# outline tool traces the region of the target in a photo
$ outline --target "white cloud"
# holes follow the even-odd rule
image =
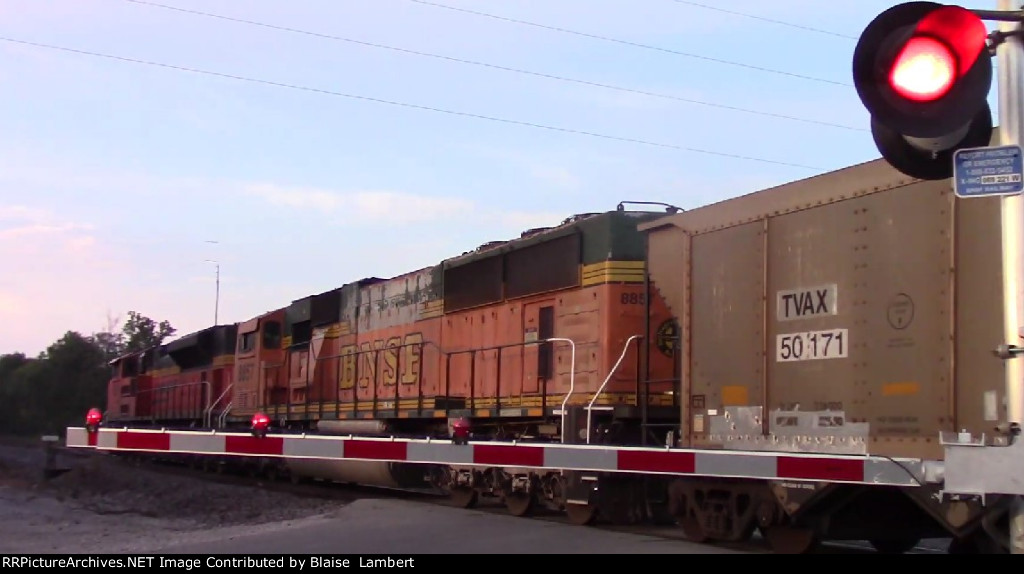
[[[129,270],[111,250],[90,233],[93,225],[74,221],[57,212],[24,205],[1,205],[0,210],[0,260],[4,260],[4,272],[0,276],[0,322],[10,324],[16,320],[23,328],[0,330],[0,353],[18,350],[31,354],[38,353],[68,330],[78,330],[87,334],[101,328],[100,310],[91,307],[107,299],[113,287],[124,281],[123,273]]]
[[[10,220],[17,221],[39,222],[48,219],[51,215],[48,211],[21,205],[0,205],[0,221]]]
[[[25,240],[39,241],[41,236],[59,236],[77,249],[86,247],[91,237],[81,235],[75,232],[88,231],[94,228],[91,224],[77,222],[65,219],[48,210],[22,205],[0,205],[0,250],[23,249]]]
[[[344,211],[348,217],[367,223],[407,223],[432,220],[462,214],[473,208],[472,202],[459,198],[435,197],[392,191],[339,191],[302,187],[291,187],[272,184],[253,184],[242,186],[245,191],[263,198],[273,204],[296,208],[306,208],[324,212]]]

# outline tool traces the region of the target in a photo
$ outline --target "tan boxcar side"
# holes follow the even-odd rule
[[[1002,311],[999,200],[994,198],[957,199],[949,181],[927,182],[909,179],[878,160],[677,214],[640,227],[649,231],[650,272],[682,326],[683,446],[855,453],[940,458],[939,431],[988,432],[1004,418],[1002,361],[991,353],[1002,341]]]

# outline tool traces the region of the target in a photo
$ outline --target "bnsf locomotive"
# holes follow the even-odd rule
[[[612,212],[573,216],[554,228],[530,229],[514,240],[493,242],[439,264],[390,279],[369,278],[302,299],[239,324],[215,326],[152,349],[115,360],[105,419],[111,424],[228,428],[248,425],[256,412],[266,414],[277,428],[343,434],[448,436],[451,422],[468,423],[472,438],[563,441],[564,412],[583,425],[589,411],[591,428],[605,441],[661,443],[679,419],[678,325],[645,270],[646,245],[637,225],[657,218],[655,213],[627,211],[622,207]],[[330,463],[307,459],[286,461],[284,469],[294,477],[313,477],[396,487],[423,485],[424,468],[386,463]],[[505,497],[518,513],[526,512],[535,501]],[[454,489],[472,504],[477,496],[475,489]],[[500,487],[487,477],[486,494],[500,493]],[[569,440],[584,440],[582,427]]]
[[[217,326],[115,362],[104,426],[248,430],[252,421],[270,422],[274,435],[395,437],[394,455],[359,456],[358,448],[386,449],[387,442],[345,443],[345,457],[303,455],[320,447],[300,442],[269,458],[245,457],[298,478],[310,477],[405,488],[434,484],[466,506],[494,496],[518,516],[539,504],[562,510],[581,525],[599,516],[617,522],[673,520],[692,541],[736,541],[760,530],[776,551],[803,552],[825,539],[869,539],[880,551],[906,551],[922,538],[950,537],[952,552],[1006,551],[1008,497],[990,491],[983,496],[948,496],[950,440],[1005,447],[1014,439],[994,429],[1007,429],[1003,361],[992,352],[1003,343],[999,199],[955,197],[949,181],[920,181],[903,176],[879,160],[694,209],[667,213],[616,211],[575,216],[555,228],[531,230],[514,240],[489,244],[434,266],[390,279],[369,278],[300,300],[237,325]],[[470,442],[475,456],[409,440],[454,437]],[[236,442],[236,455],[259,443]],[[538,450],[508,444],[555,445]]]

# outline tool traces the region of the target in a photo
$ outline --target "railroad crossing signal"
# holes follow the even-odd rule
[[[937,180],[953,176],[953,155],[958,149],[989,146],[993,129],[992,112],[987,102],[993,79],[991,55],[987,42],[988,32],[983,20],[972,11],[959,6],[925,2],[907,2],[883,11],[865,28],[854,51],[853,78],[860,99],[871,115],[871,129],[876,146],[885,160],[900,172],[919,179]]]

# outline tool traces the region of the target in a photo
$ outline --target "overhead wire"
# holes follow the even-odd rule
[[[733,111],[854,131],[869,131],[864,128],[824,121],[710,102],[678,96],[560,76],[472,60],[447,56],[333,35],[208,12],[190,9],[143,0],[123,0],[130,3],[232,22],[271,29],[279,31],[350,43],[373,48],[388,50],[424,57],[433,58],[457,63],[484,67],[509,72],[630,93],[700,105]]]
[[[818,171],[826,171],[822,168],[794,163],[703,149],[581,130],[493,116],[378,98],[243,76],[108,54],[0,36],[0,41],[77,54],[169,69],[289,89],[414,109],[552,131],[587,136],[591,137],[723,157]]]
[[[736,11],[701,3],[684,0],[673,0],[674,2],[713,11],[747,18],[784,26],[841,38],[856,40],[858,37],[809,26],[765,17],[748,13]]]
[[[425,0],[406,0],[414,3],[508,22],[523,25],[609,42],[666,53],[749,69],[823,83],[847,87],[853,85],[849,83],[795,73],[696,54],[673,49],[590,33],[492,14]]]

